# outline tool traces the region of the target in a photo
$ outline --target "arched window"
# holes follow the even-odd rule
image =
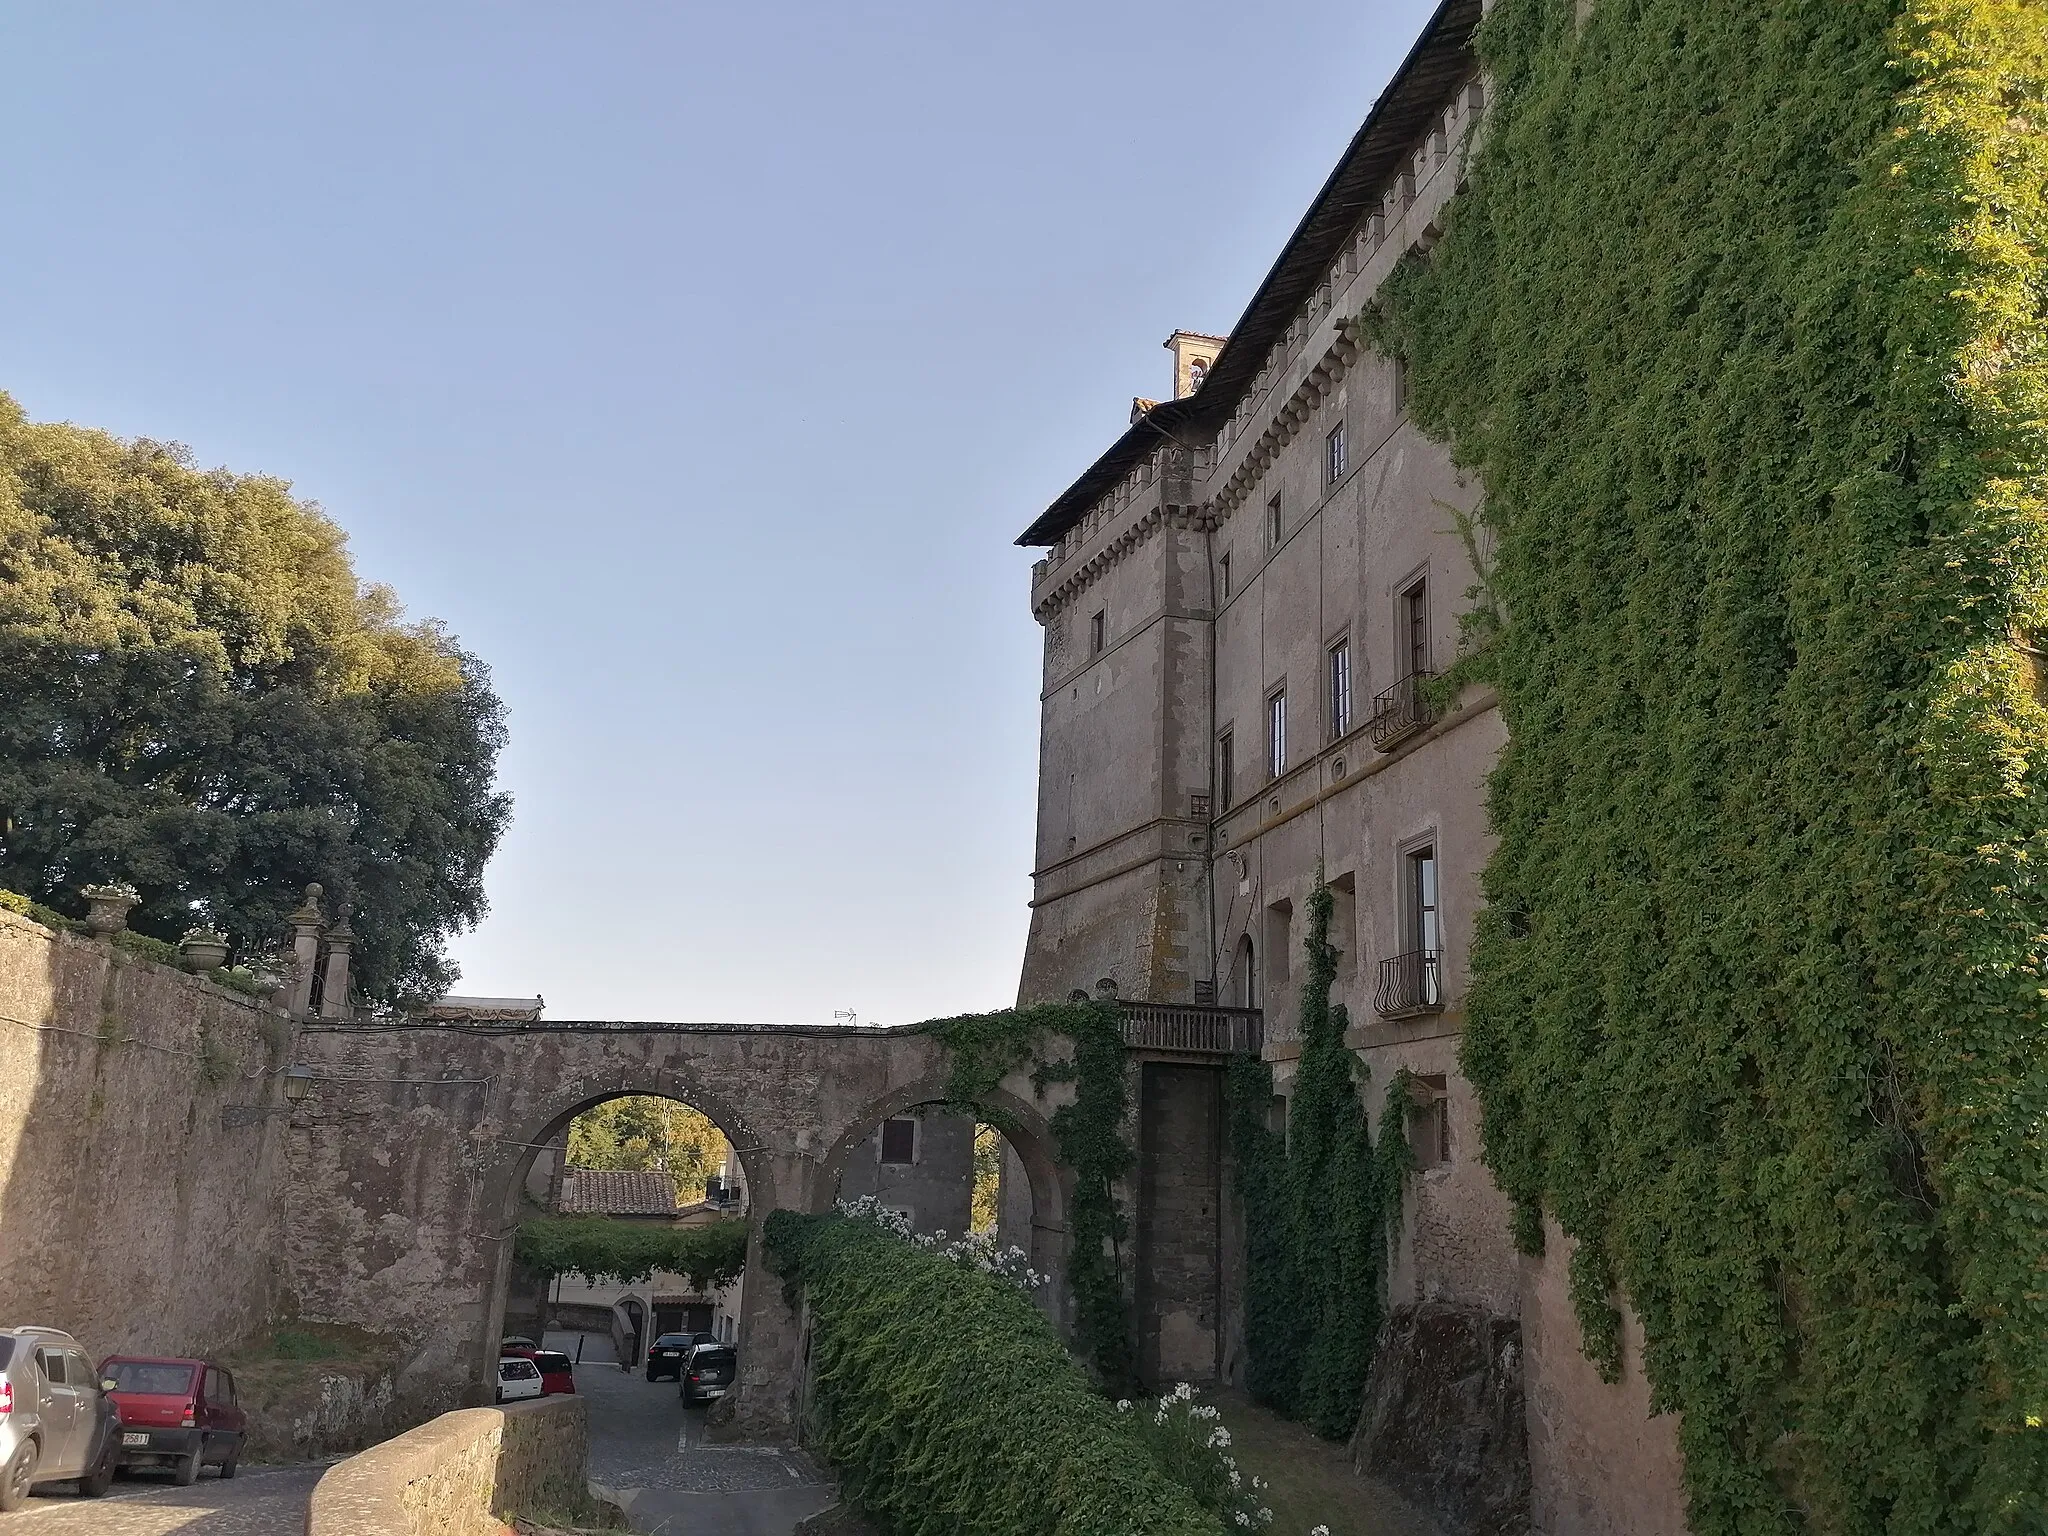
[[[1231,972],[1230,993],[1233,1005],[1241,1007],[1261,1007],[1259,981],[1255,949],[1252,938],[1247,934],[1240,939]]]

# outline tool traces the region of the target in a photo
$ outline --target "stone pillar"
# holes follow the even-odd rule
[[[743,1293],[742,1343],[739,1360],[740,1389],[734,1417],[734,1431],[749,1438],[793,1439],[802,1407],[796,1400],[803,1342],[799,1318],[785,1298],[782,1279],[767,1268],[761,1228],[771,1207],[813,1212],[830,1206],[830,1193],[818,1197],[822,1174],[818,1160],[806,1151],[768,1155],[772,1199],[763,1199],[765,1191],[751,1190],[753,1221]]]
[[[332,1021],[343,1021],[349,1017],[349,995],[351,956],[354,936],[344,911],[325,935],[326,952],[322,994],[321,1018]]]
[[[310,1013],[315,975],[319,954],[319,936],[324,917],[319,902],[323,887],[314,882],[305,888],[303,905],[286,918],[291,928],[291,952],[295,970],[290,998],[290,1010],[295,1017],[304,1018]]]

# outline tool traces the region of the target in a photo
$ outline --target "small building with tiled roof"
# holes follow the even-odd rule
[[[680,1213],[673,1178],[667,1170],[605,1170],[571,1167],[564,1170],[557,1208],[564,1215],[602,1215],[627,1218],[674,1218]]]

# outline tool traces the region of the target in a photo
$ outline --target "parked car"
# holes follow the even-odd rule
[[[109,1390],[120,1419],[119,1456],[123,1468],[171,1470],[176,1483],[186,1487],[197,1481],[203,1466],[216,1466],[221,1479],[234,1477],[247,1431],[246,1415],[239,1405],[232,1375],[218,1364],[199,1358],[116,1356],[103,1361],[99,1374],[112,1384]]]
[[[520,1352],[532,1361],[541,1374],[544,1395],[576,1394],[573,1373],[573,1362],[568,1355],[557,1351],[535,1350]]]
[[[538,1342],[527,1336],[512,1335],[501,1338],[501,1354],[510,1354],[540,1348]]]
[[[0,1328],[0,1512],[18,1509],[37,1485],[76,1478],[81,1495],[98,1498],[109,1489],[115,1472],[119,1431],[115,1409],[87,1355],[71,1335],[48,1327]]]
[[[684,1363],[692,1347],[700,1343],[714,1342],[714,1336],[706,1332],[679,1332],[659,1335],[651,1343],[647,1353],[645,1369],[646,1379],[651,1382],[668,1376],[680,1379]]]
[[[736,1352],[730,1345],[715,1343],[701,1344],[692,1351],[679,1381],[679,1391],[682,1402],[686,1405],[714,1400],[725,1395],[736,1382]]]
[[[540,1397],[546,1393],[541,1371],[533,1360],[523,1355],[502,1356],[498,1365],[496,1401],[500,1403]]]

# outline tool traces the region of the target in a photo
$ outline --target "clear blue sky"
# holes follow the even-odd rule
[[[414,614],[440,617],[492,666],[513,730],[502,774],[518,805],[488,879],[493,915],[457,947],[465,992],[546,994],[552,1017],[907,1020],[1012,1001],[1030,894],[1039,647],[1015,534],[1123,428],[1130,395],[1166,389],[1170,329],[1227,329],[1432,8],[1428,0],[1299,8],[1249,3],[823,4],[66,4],[0,14],[6,241],[0,244],[0,382],[32,415],[187,442],[202,462],[284,475],[349,531],[361,575],[394,585]]]

